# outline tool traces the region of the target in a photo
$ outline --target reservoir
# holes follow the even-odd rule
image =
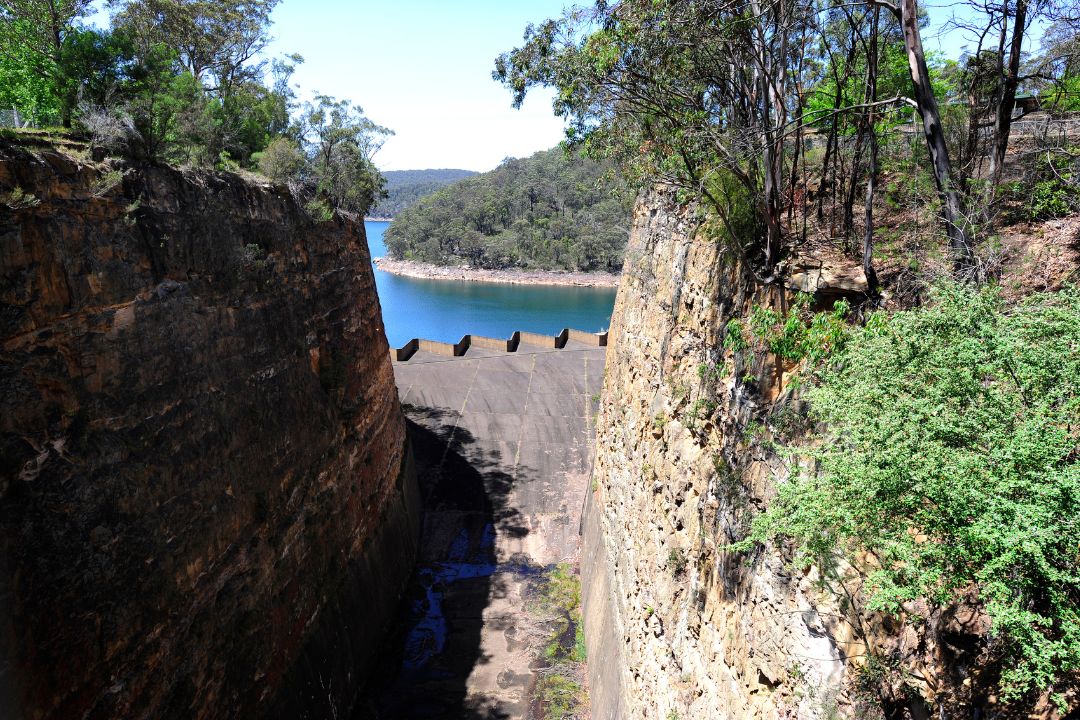
[[[387,338],[392,348],[399,347],[414,337],[456,343],[465,333],[505,339],[518,329],[553,336],[566,327],[592,332],[608,329],[616,292],[615,288],[600,288],[509,284],[408,278],[391,274],[374,268],[375,279],[382,310]],[[382,238],[389,222],[364,221],[372,259],[387,255]]]

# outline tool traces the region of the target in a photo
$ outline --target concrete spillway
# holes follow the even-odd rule
[[[382,675],[374,680],[366,712],[372,717],[413,718],[526,718],[536,658],[526,639],[528,621],[524,600],[530,580],[557,562],[578,562],[581,511],[591,470],[594,419],[603,377],[605,348],[570,341],[561,349],[522,345],[513,353],[473,346],[460,358],[419,351],[393,368],[412,436],[425,512],[419,558]]]

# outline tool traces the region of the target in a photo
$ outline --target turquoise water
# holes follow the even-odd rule
[[[406,278],[381,271],[375,268],[375,276],[388,340],[391,347],[399,347],[414,337],[456,343],[464,333],[503,338],[518,330],[554,335],[565,327],[592,332],[608,329],[615,298],[615,289],[520,285]],[[387,255],[382,239],[389,222],[366,221],[365,225],[372,258]]]

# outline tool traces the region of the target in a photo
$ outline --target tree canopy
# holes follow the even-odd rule
[[[14,108],[21,124],[74,126],[89,132],[94,144],[139,162],[165,162],[226,169],[265,168],[273,180],[290,183],[321,218],[334,208],[363,213],[383,194],[383,181],[371,159],[390,131],[372,122],[351,102],[319,94],[301,109],[290,81],[299,56],[265,59],[261,56],[269,41],[270,15],[279,0],[110,0],[111,28],[103,31],[80,24],[90,4],[87,0],[9,0],[0,6],[0,105]]]

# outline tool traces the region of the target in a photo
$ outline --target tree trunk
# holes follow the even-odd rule
[[[56,89],[64,86],[61,68],[63,67],[63,21],[58,12],[55,4],[50,4],[50,38],[52,42],[52,58],[55,70],[51,79]],[[70,129],[72,125],[72,106],[65,93],[61,100],[61,125],[66,129]]]
[[[853,251],[852,237],[854,229],[854,203],[856,199],[860,176],[862,168],[862,152],[865,139],[866,127],[866,113],[865,111],[857,129],[849,182],[844,200],[841,231],[843,238],[844,249],[845,253]]]
[[[787,222],[790,228],[793,224],[797,189],[802,186],[804,194],[802,201],[804,206],[807,201],[805,197],[806,183],[799,183],[800,157],[802,156],[804,123],[801,119],[804,111],[804,93],[801,82],[797,79],[802,76],[802,66],[803,62],[800,58],[795,73],[795,91],[796,103],[794,117],[801,118],[797,124],[792,152],[792,163],[789,178],[790,197],[788,205]]]
[[[981,142],[980,133],[984,111],[978,93],[982,76],[982,67],[983,45],[986,33],[980,36],[974,52],[969,62],[970,74],[967,90],[968,116],[968,126],[965,141],[960,151],[961,156],[958,161],[959,167],[959,173],[962,177],[965,188],[980,166],[980,148]]]
[[[961,173],[967,178],[971,178],[975,171],[978,154],[979,137],[980,111],[976,89],[977,83],[977,71],[976,77],[971,80],[968,90],[968,125],[965,142],[961,150],[961,155],[958,161]]]
[[[818,190],[817,208],[816,213],[819,221],[823,220],[824,214],[823,208],[829,168],[833,153],[833,149],[837,142],[839,109],[842,103],[842,90],[837,77],[837,90],[834,100],[833,111],[822,166],[820,184]]]
[[[788,58],[786,29],[779,33],[777,38],[768,38],[759,30],[753,37],[755,45],[757,84],[763,108],[760,132],[763,148],[764,201],[762,206],[766,232],[764,252],[764,269],[767,276],[771,276],[781,258],[783,247],[783,239],[781,223],[783,215],[782,187],[785,148],[783,132],[787,121],[787,114],[784,67],[777,64],[776,58]],[[758,5],[755,1],[751,6],[755,16],[763,17]],[[777,27],[784,27],[783,18],[778,17]],[[781,46],[775,50],[770,46],[776,42]]]
[[[777,141],[777,134],[768,127],[770,115],[766,113],[766,125],[763,162],[764,180],[764,216],[766,228],[765,258],[765,273],[771,275],[780,258],[782,246],[782,232],[781,227],[782,203],[780,195],[782,182],[781,168],[783,161],[782,140]]]
[[[997,187],[1000,183],[1011,129],[1012,117],[1015,106],[1015,98],[1018,85],[1022,46],[1026,25],[1027,0],[1016,0],[1015,16],[1013,22],[1008,64],[1005,70],[998,102],[995,122],[993,146],[990,161],[990,177],[988,201],[992,200]]]
[[[870,164],[867,183],[865,201],[865,224],[863,242],[863,268],[868,287],[868,293],[872,296],[876,296],[878,292],[878,279],[873,264],[873,240],[874,234],[873,203],[876,190],[878,167],[878,144],[875,130],[871,126],[870,133]]]
[[[922,120],[923,132],[931,159],[935,182],[942,201],[945,226],[953,262],[953,273],[961,279],[969,280],[974,270],[974,258],[970,225],[961,195],[953,177],[952,168],[937,102],[933,92],[918,25],[918,10],[916,0],[900,0],[897,8],[912,79],[916,105]]]
[[[878,279],[873,264],[873,244],[874,230],[873,205],[876,188],[878,169],[878,145],[875,124],[875,115],[873,105],[876,99],[878,52],[878,34],[880,9],[875,7],[871,30],[870,45],[868,51],[866,101],[868,105],[866,124],[869,132],[870,152],[864,211],[863,255],[862,259],[864,274],[867,280],[868,294],[873,297],[878,294]]]
[[[853,67],[856,54],[856,40],[853,24],[849,50],[844,68],[844,75],[842,79],[836,69],[836,65],[830,53],[830,62],[833,72],[833,77],[836,88],[833,105],[829,133],[822,163],[821,181],[818,190],[817,217],[819,221],[823,220],[823,210],[826,182],[830,161],[835,153],[839,152],[838,142],[839,114],[843,98],[843,86],[850,74]],[[836,173],[834,168],[831,186],[836,187]],[[835,190],[832,198],[835,202]]]

